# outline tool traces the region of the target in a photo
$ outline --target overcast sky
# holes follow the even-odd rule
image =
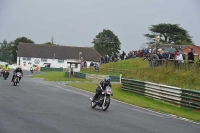
[[[139,49],[141,45],[147,41],[143,34],[149,33],[148,28],[151,25],[162,23],[180,24],[180,26],[186,29],[193,38],[194,43],[200,46],[200,0],[0,0],[0,43],[5,39],[8,41],[12,41],[18,37],[24,36],[29,38],[38,44],[44,43],[50,41],[51,36],[54,36],[55,42],[62,45],[75,46],[93,46],[92,42],[96,35],[104,29],[110,29],[118,36],[122,44],[120,49],[126,52]]]

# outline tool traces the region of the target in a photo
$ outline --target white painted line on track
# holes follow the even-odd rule
[[[145,110],[158,114],[166,116],[172,118],[185,121],[195,124],[200,125],[200,123],[190,120],[185,118],[179,117],[175,115],[171,114],[166,114],[158,112],[144,108],[134,105],[127,103],[114,99],[110,98],[113,100],[124,104],[139,108]],[[94,94],[94,93],[84,90],[70,86],[67,87],[69,87],[80,90],[86,92],[93,94]],[[200,128],[199,126],[198,128]]]
[[[63,90],[69,91],[69,92],[76,93],[76,94],[79,94],[87,97],[90,98],[90,96],[89,95],[86,95],[78,92],[75,92],[76,91],[68,90],[68,89],[65,89],[61,87],[56,85],[52,85],[52,84],[47,84]],[[158,117],[163,117],[163,118],[166,118],[163,116],[162,115],[159,115],[154,113],[149,113],[149,112],[142,111],[137,109],[130,109],[138,112],[141,112],[141,113],[150,114],[150,115],[158,116]],[[123,108],[129,109],[129,108],[123,107]],[[119,106],[120,105],[114,104],[115,105]],[[82,91],[89,92],[84,90]],[[75,89],[77,89],[76,87]],[[80,89],[78,89],[79,91]],[[93,95],[94,93],[92,93]],[[114,99],[112,99],[113,101]],[[110,103],[113,104],[113,103]],[[60,84],[61,85],[61,84]],[[65,85],[64,85],[65,86]],[[73,87],[72,88],[73,88]],[[90,92],[91,93],[91,92]],[[122,107],[122,106],[121,106]]]
[[[129,105],[133,107],[135,107],[148,111],[153,113],[150,113],[142,111],[135,109],[131,109],[137,111],[139,111],[140,112],[149,114],[158,116],[160,117],[165,116],[176,119],[181,120],[195,124],[200,125],[200,123],[190,120],[186,118],[179,117],[175,115],[170,114],[166,114],[158,112],[144,108],[134,105],[127,103],[114,99],[110,98],[113,100],[124,104]],[[45,84],[47,84],[58,88],[64,90],[74,93],[75,93],[88,97],[89,97],[91,96],[87,95],[77,92],[67,89],[65,89],[59,86],[54,85],[47,83]],[[76,89],[82,91],[89,93],[94,94],[94,93],[81,89],[70,86],[67,86],[68,87]],[[62,85],[65,87],[66,87],[66,85],[64,84],[59,84]],[[199,126],[198,128],[200,128]],[[153,114],[154,113],[156,114]]]
[[[48,84],[47,82],[47,84],[55,87],[60,89],[74,93],[78,94],[88,97],[90,96],[88,95],[77,92],[67,89],[65,89],[60,86],[55,85],[51,84]]]
[[[167,118],[162,115],[155,114],[155,112],[153,113],[151,113],[143,111],[136,109],[132,109],[130,110],[138,111],[139,112],[148,114],[153,115],[164,118]]]

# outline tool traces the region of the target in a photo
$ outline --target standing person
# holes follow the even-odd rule
[[[191,49],[189,49],[188,52],[188,69],[191,69],[193,67],[194,61],[194,55]]]
[[[84,68],[84,62],[82,60],[81,65],[81,67]]]
[[[126,53],[123,51],[122,54],[122,58],[124,61]]]
[[[178,68],[180,68],[180,67],[184,62],[182,54],[181,55],[179,51],[178,51],[175,59],[176,61],[177,66],[178,64]]]
[[[107,55],[105,55],[105,63],[107,63],[107,62],[108,58],[107,60]]]
[[[174,59],[176,59],[177,54],[179,50],[176,48],[175,47],[174,55]]]

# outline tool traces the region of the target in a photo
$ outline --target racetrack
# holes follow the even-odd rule
[[[11,81],[12,71],[7,81],[0,77],[0,133],[95,133],[103,132],[106,133],[199,133],[200,129],[200,124],[179,119],[167,115],[154,112],[150,110],[143,109],[113,100],[111,100],[111,104],[106,112],[102,111],[101,108],[92,109],[90,106],[90,102],[89,98],[93,96],[93,94],[82,90],[66,86],[57,82],[47,82],[40,79],[33,79],[26,76],[23,77],[19,85],[15,86],[9,81]],[[30,71],[25,71],[24,75],[31,75]]]

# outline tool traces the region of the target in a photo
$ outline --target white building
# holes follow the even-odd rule
[[[20,43],[18,47],[17,62],[18,65],[22,66],[23,69],[27,69],[29,70],[31,66],[38,65],[39,67],[43,67],[58,68],[69,68],[73,67],[74,71],[80,71],[80,62],[81,58],[83,61],[92,62],[90,61],[97,62],[98,62],[100,57],[100,55],[94,48],[86,47],[63,46],[53,45],[47,45],[23,43]],[[73,63],[74,61],[74,65]]]

